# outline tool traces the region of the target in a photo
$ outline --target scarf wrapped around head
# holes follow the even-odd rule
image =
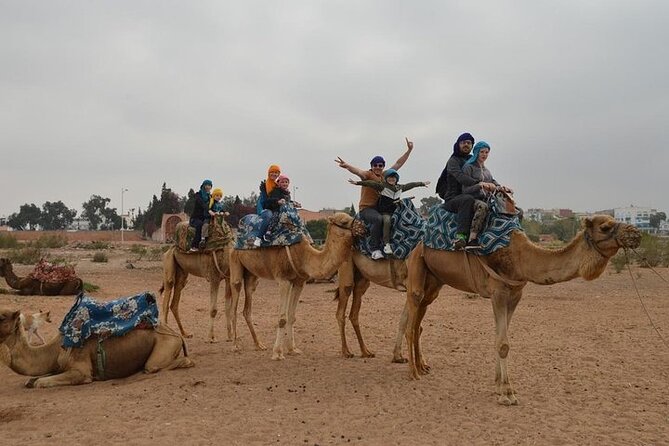
[[[463,141],[469,140],[470,141],[474,144],[475,140],[473,136],[469,133],[462,133],[458,138],[453,147],[453,153],[457,155],[460,155],[459,143]]]
[[[205,203],[208,203],[210,198],[210,193],[205,190],[205,186],[213,186],[213,184],[211,180],[207,179],[205,179],[202,183],[200,187],[199,193],[202,199]]]
[[[220,188],[215,188],[211,193],[211,197],[209,201],[209,209],[211,209],[215,201],[215,197],[217,197],[218,196],[222,198],[223,196],[223,190]]]
[[[488,143],[484,141],[478,141],[474,146],[472,153],[469,158],[466,162],[465,164],[473,164],[477,162],[480,152],[482,149],[486,148],[490,151],[490,147]]]
[[[281,171],[280,166],[276,165],[270,165],[268,169],[268,173],[267,178],[265,182],[265,189],[268,196],[277,186],[276,182],[270,178],[269,174],[273,172],[275,172],[280,173]]]

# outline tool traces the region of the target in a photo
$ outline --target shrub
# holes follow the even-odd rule
[[[147,249],[145,246],[138,244],[134,244],[130,246],[130,251],[141,256],[145,255],[147,253]]]
[[[152,261],[158,261],[162,260],[162,257],[164,252],[161,247],[155,247],[150,249],[147,256],[147,260]]]
[[[627,263],[627,259],[624,253],[620,252],[613,257],[612,257],[610,261],[616,273],[620,273]]]
[[[642,268],[653,267],[657,267],[663,260],[663,245],[658,238],[647,234],[643,234],[640,247],[640,251],[643,257],[639,264]]]
[[[38,248],[59,248],[67,245],[68,241],[66,236],[58,234],[45,235],[40,236],[37,240],[31,243],[31,246],[34,246]]]
[[[83,289],[84,292],[94,292],[99,290],[101,288],[100,287],[94,284],[86,282],[84,282]]]
[[[92,261],[98,263],[107,263],[108,261],[108,257],[105,252],[99,251],[93,255],[93,257]]]
[[[13,263],[26,265],[35,264],[42,258],[44,257],[44,253],[42,251],[39,247],[28,246],[28,247],[14,249],[9,252],[8,257]]]
[[[18,245],[18,243],[17,238],[10,234],[0,233],[0,248],[16,248]]]

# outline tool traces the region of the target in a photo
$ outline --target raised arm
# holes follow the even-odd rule
[[[407,145],[407,149],[405,153],[391,166],[392,169],[399,170],[404,164],[408,159],[413,149],[413,142],[408,140],[405,136],[405,140]]]
[[[339,165],[339,166],[358,176],[362,179],[365,179],[366,171],[351,165],[339,157],[334,161]]]
[[[356,185],[373,188],[374,189],[378,191],[382,191],[385,187],[381,182],[373,180],[368,180],[356,181],[349,179],[349,183]]]
[[[411,182],[401,185],[402,192],[403,191],[407,191],[416,187],[425,187],[429,185],[431,181],[428,181],[424,182]]]

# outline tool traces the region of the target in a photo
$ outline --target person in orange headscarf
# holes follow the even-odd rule
[[[281,170],[279,166],[274,164],[269,166],[266,180],[262,180],[259,187],[259,197],[257,203],[256,212],[259,216],[264,209],[264,205],[265,201],[270,194],[277,186],[276,181],[280,174],[281,174]]]

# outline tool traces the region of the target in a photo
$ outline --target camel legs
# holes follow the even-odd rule
[[[174,286],[171,299],[168,299],[167,288],[165,294],[164,307],[168,301],[169,303],[169,307],[173,315],[182,336],[186,338],[190,338],[194,335],[191,333],[186,332],[181,322],[179,312],[179,306],[181,293],[186,284],[188,274],[179,268],[176,271],[174,277]],[[165,312],[165,319],[167,319],[167,312]]]
[[[360,277],[355,283],[353,290],[353,297],[351,310],[349,316],[349,318],[356,334],[358,340],[361,353],[361,357],[374,357],[375,355],[372,351],[368,350],[363,340],[359,324],[359,314],[362,301],[362,297],[370,285],[370,281],[364,278]]]
[[[251,274],[247,274],[244,281],[245,297],[245,303],[243,311],[243,314],[257,350],[266,350],[266,346],[259,341],[253,326],[252,315],[252,296],[256,289],[259,278]]]
[[[234,336],[232,328],[231,319],[229,315],[232,308],[232,294],[230,282],[229,277],[225,281],[225,307],[226,321],[227,337],[227,341],[234,341]]]
[[[408,360],[402,356],[402,343],[407,329],[409,313],[409,305],[406,301],[400,317],[400,320],[396,337],[395,346],[393,352],[393,356],[392,363],[406,363]]]
[[[160,334],[157,338],[152,351],[144,366],[144,373],[155,373],[161,370],[170,370],[178,368],[186,368],[194,366],[193,360],[185,356],[179,356],[183,345],[183,340],[175,334]]]
[[[496,339],[495,346],[497,354],[496,369],[495,379],[498,397],[498,403],[505,405],[512,405],[519,404],[509,380],[507,366],[507,358],[510,348],[508,338],[508,330],[513,313],[521,297],[521,292],[510,293],[505,289],[493,293],[492,302],[496,328]]]
[[[296,320],[296,311],[300,296],[304,286],[305,281],[300,281],[298,282],[293,282],[290,291],[289,311],[288,315],[286,331],[287,331],[287,346],[288,354],[301,354],[302,352],[295,346],[294,333],[294,323]]]
[[[226,302],[226,313],[227,325],[231,327],[232,337],[234,344],[234,351],[241,351],[237,334],[237,310],[239,297],[244,279],[245,271],[238,259],[234,250],[230,258],[230,277],[231,301],[228,307]],[[247,293],[245,297],[248,302],[253,297]]]
[[[288,316],[290,309],[291,290],[292,286],[291,282],[284,280],[279,282],[280,297],[278,325],[277,326],[277,333],[275,343],[273,349],[272,360],[281,360],[285,359],[283,347],[283,342],[286,335],[286,325],[288,321]]]
[[[91,383],[93,381],[90,367],[88,371],[84,371],[77,368],[72,368],[62,373],[55,375],[44,377],[33,377],[26,382],[25,386],[29,388],[45,388],[61,386],[75,385]]]
[[[220,285],[220,278],[215,273],[210,279],[210,306],[209,304],[210,315],[208,340],[210,343],[214,343],[218,342],[215,336],[214,330],[214,326],[215,318],[218,312],[217,303],[218,305],[218,293]]]

